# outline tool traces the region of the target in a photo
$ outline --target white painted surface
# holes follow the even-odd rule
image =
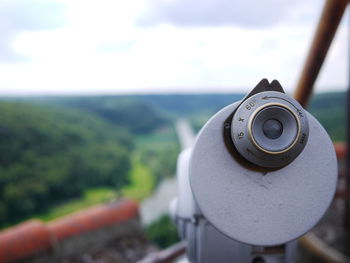
[[[290,164],[278,170],[266,171],[255,169],[242,165],[230,155],[226,148],[222,134],[222,124],[238,105],[237,103],[228,106],[216,114],[201,130],[192,151],[190,169],[190,183],[195,200],[204,216],[219,230],[229,237],[243,243],[261,246],[268,246],[282,244],[297,238],[307,232],[320,220],[332,201],[336,187],[337,177],[337,161],[332,142],[326,132],[314,117],[308,114],[310,130],[310,136],[307,144],[302,153]]]

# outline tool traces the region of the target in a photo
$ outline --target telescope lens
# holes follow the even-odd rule
[[[282,105],[277,105],[271,104],[259,110],[258,108],[256,115],[251,117],[252,119],[251,126],[251,138],[253,139],[254,143],[260,150],[269,152],[269,154],[277,153],[283,151],[287,150],[297,139],[299,130],[299,126],[295,115],[286,107]]]
[[[264,135],[270,139],[276,139],[280,137],[282,135],[283,131],[283,127],[280,121],[279,121],[275,119],[269,119],[265,121],[263,125],[263,131]]]

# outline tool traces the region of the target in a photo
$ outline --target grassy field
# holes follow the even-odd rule
[[[46,221],[50,221],[56,218],[58,218],[76,211],[101,203],[107,202],[116,199],[117,195],[116,191],[112,188],[96,188],[90,189],[85,191],[82,197],[75,199],[69,201],[59,205],[53,207],[45,213],[39,214],[32,217],[37,218]]]
[[[122,195],[128,198],[139,201],[149,196],[152,192],[154,188],[155,183],[154,178],[150,169],[140,162],[138,156],[133,156],[133,167],[130,173],[130,178],[131,184],[127,187],[122,190]]]
[[[124,188],[122,192],[123,196],[139,201],[151,195],[157,183],[157,173],[159,173],[162,168],[159,163],[161,160],[159,156],[166,152],[164,151],[172,146],[177,145],[176,133],[174,127],[170,126],[169,125],[150,134],[140,135],[134,138],[134,143],[137,148],[132,159],[132,169],[129,176],[131,183],[128,187]]]
[[[139,154],[140,158],[140,162],[150,170],[155,181],[155,187],[165,178],[173,176],[175,174],[177,157],[180,151],[180,146],[176,134],[175,129],[175,125],[169,125],[155,131],[151,134],[147,134],[136,137],[134,142],[137,148],[136,150]]]

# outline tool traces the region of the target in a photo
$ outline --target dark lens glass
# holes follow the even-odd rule
[[[270,120],[266,120],[263,125],[263,132],[267,138],[268,137],[270,139],[276,139],[280,137],[282,135],[283,131],[283,127],[280,121],[279,121],[275,119],[268,119]]]

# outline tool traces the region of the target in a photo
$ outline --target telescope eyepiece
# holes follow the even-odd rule
[[[255,94],[243,101],[234,114],[231,125],[231,134],[232,140],[237,151],[249,162],[261,167],[270,168],[280,168],[292,162],[302,151],[306,143],[309,131],[306,115],[302,107],[292,98],[281,92],[271,91],[266,91]]]

